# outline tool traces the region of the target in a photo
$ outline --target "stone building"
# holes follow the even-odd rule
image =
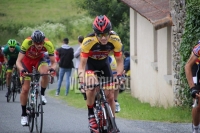
[[[153,106],[160,106],[167,107],[179,105],[181,104],[181,100],[179,96],[180,84],[179,72],[180,70],[180,58],[179,49],[182,35],[184,27],[185,9],[185,0],[120,0],[124,3],[130,7],[130,45],[131,67],[131,92],[132,96],[139,99],[140,101],[149,103]]]

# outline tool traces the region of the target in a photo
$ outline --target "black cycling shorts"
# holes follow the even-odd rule
[[[196,64],[196,62],[192,67],[192,75],[193,77],[197,77],[197,81],[198,81],[197,85],[200,85],[200,64]]]
[[[100,79],[102,83],[103,82],[113,81],[113,76],[111,68],[109,62],[107,60],[107,58],[106,58],[102,60],[95,60],[91,58],[88,58],[86,69],[86,70],[90,70],[95,72],[97,74],[99,81]]]

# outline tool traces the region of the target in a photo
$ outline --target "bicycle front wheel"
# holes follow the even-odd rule
[[[36,92],[36,107],[35,105],[36,111],[36,115],[35,120],[36,124],[35,122],[36,126],[36,129],[37,133],[42,133],[43,123],[43,115],[44,111],[43,113],[43,107],[41,95],[40,91],[39,90],[37,94]]]
[[[35,113],[35,109],[33,105],[32,103],[31,105],[31,98],[30,93],[29,93],[27,105],[27,113],[28,121],[29,131],[32,132],[33,132],[34,124]]]
[[[115,121],[112,111],[109,105],[107,104],[109,103],[104,103],[105,109],[105,113],[106,117],[104,117],[104,118],[106,122],[107,129],[103,131],[105,132],[103,133],[117,133],[118,131]]]

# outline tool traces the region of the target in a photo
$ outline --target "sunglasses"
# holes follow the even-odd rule
[[[44,43],[45,42],[38,43],[34,42],[36,46],[37,45],[43,45]]]
[[[9,48],[16,48],[14,46],[10,46]]]
[[[109,33],[97,33],[96,35],[101,38],[104,36],[105,37],[109,36],[111,34]]]

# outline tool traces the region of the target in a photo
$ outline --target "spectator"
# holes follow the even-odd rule
[[[74,56],[76,59],[76,63],[75,68],[77,72],[78,69],[80,60],[79,56],[80,57],[81,48],[81,44],[84,38],[83,36],[78,36],[78,42],[79,46],[75,53],[74,52]]]
[[[78,43],[79,47],[77,49],[74,54],[74,58],[76,58],[75,71],[75,77],[78,77],[77,76],[78,74],[78,70],[80,59],[81,45],[83,41],[84,37],[82,36],[78,36]],[[75,80],[74,85],[76,86],[74,86],[76,90],[78,87],[78,85],[77,78],[76,78],[75,79],[74,82]]]
[[[130,76],[130,54],[127,50],[126,52],[124,52],[125,57],[124,62],[124,71],[126,75],[126,76]]]
[[[69,41],[68,38],[65,38],[63,41],[64,44],[59,48],[57,49],[58,57],[60,58],[59,65],[60,69],[59,67],[59,72],[58,87],[56,91],[56,96],[58,96],[60,92],[61,83],[62,83],[65,72],[66,74],[66,88],[65,95],[67,96],[69,92],[70,82],[71,73],[72,69],[74,66],[72,61],[74,57],[74,52],[73,48],[68,45]]]
[[[54,53],[55,57],[56,64],[57,63],[56,72],[57,82],[59,78],[59,60],[60,62],[59,56],[57,51],[55,49]]]

